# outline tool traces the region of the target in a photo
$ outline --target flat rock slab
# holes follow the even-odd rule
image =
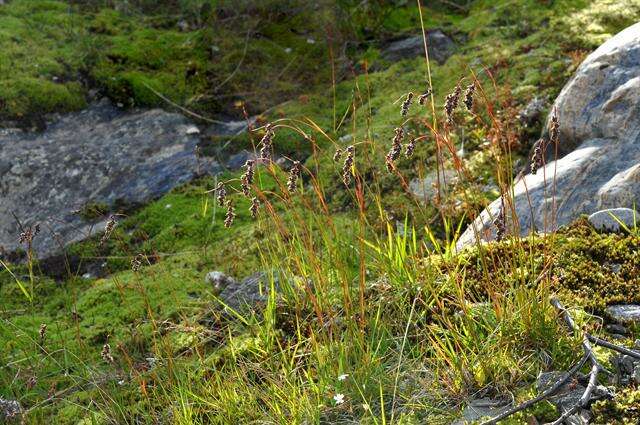
[[[456,421],[454,421],[452,425],[461,425],[473,423],[483,418],[491,418],[501,414],[509,410],[513,405],[509,402],[504,402],[506,400],[486,398],[481,398],[479,399],[474,399],[469,402],[462,413],[462,417]]]
[[[613,208],[599,211],[590,215],[588,219],[592,226],[598,230],[603,231],[618,232],[622,231],[625,227],[630,230],[635,228],[638,219],[637,216],[637,212],[629,208]]]
[[[215,172],[216,164],[212,162],[200,163],[194,151],[199,141],[197,127],[181,115],[156,109],[124,112],[104,100],[83,111],[65,115],[41,133],[31,133],[13,129],[0,131],[0,245],[7,253],[19,248],[18,238],[20,230],[13,214],[17,216],[24,226],[40,223],[41,231],[34,241],[34,249],[40,258],[57,254],[64,245],[88,237],[92,231],[100,231],[104,220],[85,221],[76,211],[87,205],[96,204],[111,207],[116,204],[135,205],[145,203],[192,179],[200,171]]]
[[[640,305],[629,304],[627,305],[612,305],[607,307],[606,310],[607,314],[615,321],[619,323],[640,323]]]
[[[515,211],[515,215],[507,214],[508,231],[515,235],[526,235],[533,231],[544,233],[551,232],[583,215],[610,208],[633,208],[640,198],[640,22],[624,30],[606,42],[587,57],[557,98],[552,109],[557,111],[560,124],[558,159],[548,163],[535,174],[528,174],[516,182],[512,190],[514,195],[513,208],[507,206],[506,211]],[[495,239],[496,230],[493,222],[501,208],[502,202],[499,198],[483,211],[462,235],[456,247],[460,249],[477,241]],[[549,146],[547,153],[555,152],[554,146]],[[548,121],[544,136],[550,126]]]

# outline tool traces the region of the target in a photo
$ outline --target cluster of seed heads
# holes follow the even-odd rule
[[[143,254],[137,254],[131,261],[131,268],[133,272],[137,272],[141,269],[143,262],[143,258],[144,258]]]
[[[432,92],[432,90],[433,89],[429,88],[418,97],[418,103],[421,105],[425,105],[428,99]]]
[[[386,163],[387,169],[391,172],[394,168],[394,163],[400,155],[402,150],[402,143],[404,136],[404,131],[402,127],[399,127],[394,130],[395,132],[390,151],[386,154]]]
[[[226,201],[226,205],[227,209],[225,217],[224,226],[227,228],[231,227],[233,223],[236,216],[235,211],[235,209],[231,200],[230,199]]]
[[[39,342],[40,346],[43,346],[44,345],[45,337],[46,339],[47,325],[44,323],[43,322],[40,326],[39,331]]]
[[[444,109],[447,120],[447,124],[453,124],[453,114],[455,110],[458,106],[461,93],[461,89],[460,85],[457,85],[453,92],[447,95],[445,101]]]
[[[116,227],[118,222],[117,221],[116,216],[112,215],[111,214],[105,225],[105,227],[103,235],[100,242],[100,246],[107,242]]]
[[[530,166],[532,174],[536,174],[538,170],[543,164],[543,146],[545,142],[543,138],[541,138],[535,143],[532,157],[531,158],[531,162]]]
[[[414,95],[412,92],[408,92],[406,99],[403,102],[401,108],[401,114],[404,118],[408,113],[408,111],[412,103]]]
[[[103,360],[107,363],[112,364],[114,363],[114,359],[111,353],[111,348],[109,344],[107,343],[108,344],[104,344],[104,345],[101,352],[101,356]]]
[[[463,102],[465,106],[468,111],[472,111],[474,102],[474,95],[476,88],[475,83],[472,83],[466,87]]]
[[[333,161],[335,162],[339,162],[342,156],[343,152],[343,150],[339,148],[337,148],[333,156]]]
[[[346,156],[343,164],[342,171],[342,175],[343,181],[345,185],[349,185],[351,182],[352,173],[352,169],[354,161],[355,147],[351,144],[346,150]]]
[[[299,161],[294,161],[293,165],[290,171],[287,183],[288,192],[292,193],[296,191],[297,185],[298,180],[301,174],[301,165]]]
[[[270,123],[265,126],[265,133],[261,140],[260,145],[261,143],[260,159],[267,160],[271,158],[273,139],[275,133],[273,130],[273,125]]]
[[[30,226],[22,231],[19,236],[19,243],[30,245],[31,245],[32,242],[35,236],[39,234],[40,230],[40,226],[41,225],[37,224],[34,227]]]
[[[260,202],[257,197],[253,197],[252,200],[249,210],[253,219],[256,219],[257,217],[260,205]]]
[[[244,196],[249,197],[250,195],[250,189],[254,179],[255,167],[255,160],[248,159],[245,164],[246,169],[244,173],[241,178],[241,188]]]
[[[216,188],[217,201],[219,205],[220,206],[224,206],[226,198],[227,193],[223,183],[219,182]]]
[[[504,210],[504,206],[501,206],[500,210],[493,223],[496,227],[496,240],[499,241],[503,240],[506,234],[506,219]]]

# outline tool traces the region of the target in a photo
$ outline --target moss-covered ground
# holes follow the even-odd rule
[[[248,214],[249,200],[235,196],[237,218],[232,229],[223,228],[224,212],[211,192],[218,181],[236,181],[239,172],[197,180],[137,210],[125,212],[109,242],[101,245],[99,237],[70,247],[67,255],[83,260],[64,280],[53,280],[37,263],[33,279],[24,265],[8,265],[0,280],[0,397],[18,399],[27,410],[27,423],[83,423],[450,423],[470,395],[512,392],[518,400],[533,395],[532,383],[538,371],[569,366],[579,352],[579,339],[569,337],[546,300],[553,293],[574,309],[579,322],[601,333],[596,318],[610,302],[639,302],[640,249],[637,234],[608,235],[595,232],[582,220],[552,236],[489,245],[457,256],[440,245],[454,227],[500,192],[484,115],[459,114],[457,130],[449,136],[457,148],[464,143],[466,176],[450,192],[449,222],[434,221],[438,209],[414,202],[382,165],[395,127],[403,123],[398,98],[425,90],[427,69],[423,57],[388,64],[379,55],[385,39],[420,32],[420,16],[414,3],[338,2],[339,8],[314,8],[297,2],[224,3],[212,2],[166,2],[164,13],[139,1],[126,9],[96,2],[13,0],[0,8],[0,119],[36,122],[42,114],[83,108],[95,88],[124,106],[168,106],[157,94],[206,116],[223,112],[240,115],[242,106],[276,124],[275,152],[305,161],[304,195],[324,202],[297,200],[283,193],[285,173],[260,167],[257,186],[262,194],[280,197],[255,223]],[[426,28],[442,28],[458,45],[455,53],[444,65],[430,64],[436,112],[441,110],[445,96],[464,77],[467,84],[474,73],[487,91],[483,105],[501,109],[514,153],[509,165],[517,165],[541,130],[541,121],[525,128],[515,120],[516,111],[536,96],[551,101],[588,51],[640,17],[638,1],[476,0],[461,9],[437,2],[422,9]],[[209,270],[222,270],[240,279],[266,267],[303,288],[270,303],[261,314],[239,320],[221,314],[214,289],[203,280]],[[335,148],[355,143],[359,152],[354,169],[370,183],[362,197],[341,183],[340,164],[331,161]],[[435,144],[430,138],[418,145],[414,160],[401,160],[398,168],[407,179],[428,174],[435,168]],[[594,414],[605,423],[613,418],[633,420],[636,391],[627,389],[619,400],[598,404]],[[256,145],[260,132],[232,139],[213,138],[202,147],[210,154],[223,155]],[[417,134],[426,133],[432,111],[415,106],[405,125]],[[512,423],[525,423],[533,415],[550,421],[556,413],[547,403],[515,417]],[[86,264],[106,270],[106,277],[81,276]],[[394,231],[405,216],[415,234]],[[131,272],[131,261],[142,253],[142,270]],[[109,343],[114,364],[100,355]],[[38,335],[42,324],[48,325],[44,339]],[[336,83],[332,85],[332,65],[336,65]],[[285,125],[304,130],[307,138]],[[348,37],[344,52],[336,49]],[[537,279],[545,270],[550,279]]]

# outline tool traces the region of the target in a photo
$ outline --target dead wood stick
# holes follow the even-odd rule
[[[585,354],[580,361],[575,364],[569,371],[552,386],[534,398],[530,399],[495,417],[488,421],[482,423],[481,425],[495,425],[500,421],[541,401],[551,395],[560,388],[573,376],[581,369],[588,359],[588,356]]]
[[[596,357],[590,342],[591,341],[598,345],[636,357],[640,354],[631,350],[621,347],[585,333],[583,336],[582,345],[584,354],[581,360],[570,369],[565,376],[560,379],[552,386],[548,389],[544,391],[536,397],[526,401],[515,407],[487,421],[482,423],[482,425],[495,425],[500,421],[541,401],[547,398],[561,387],[574,375],[582,368],[588,360],[591,364],[591,370],[589,374],[589,382],[579,401],[550,425],[558,425],[562,423],[570,416],[582,408],[587,406],[591,398],[593,392],[597,385],[598,373],[607,371],[601,366]],[[558,299],[552,298],[550,302],[552,306],[561,312],[564,322],[572,334],[576,332],[576,325],[566,308],[562,305]]]
[[[635,358],[640,360],[640,352],[633,350],[627,348],[622,346],[617,345],[595,336],[587,334],[587,338],[596,345],[604,347]]]

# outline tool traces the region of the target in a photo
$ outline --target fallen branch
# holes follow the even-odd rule
[[[481,425],[494,425],[503,419],[528,408],[552,395],[556,391],[562,387],[565,383],[579,371],[589,358],[585,354],[579,362],[578,362],[568,371],[566,375],[561,378],[552,386],[540,394],[536,397],[526,401],[508,410],[488,421],[482,423]]]
[[[518,412],[522,411],[551,396],[559,389],[589,361],[591,364],[591,369],[589,373],[589,381],[581,397],[576,404],[566,411],[562,413],[560,417],[549,425],[560,425],[569,417],[585,406],[586,408],[591,399],[591,395],[597,386],[597,379],[600,372],[607,372],[598,361],[593,350],[591,343],[592,343],[635,358],[640,360],[640,352],[635,351],[612,343],[584,332],[582,346],[584,354],[580,361],[573,366],[566,374],[549,388],[541,393],[537,396],[520,404],[481,424],[482,425],[495,425],[500,421]],[[568,311],[557,298],[551,298],[550,304],[560,312],[567,327],[572,334],[576,332],[576,325]]]

